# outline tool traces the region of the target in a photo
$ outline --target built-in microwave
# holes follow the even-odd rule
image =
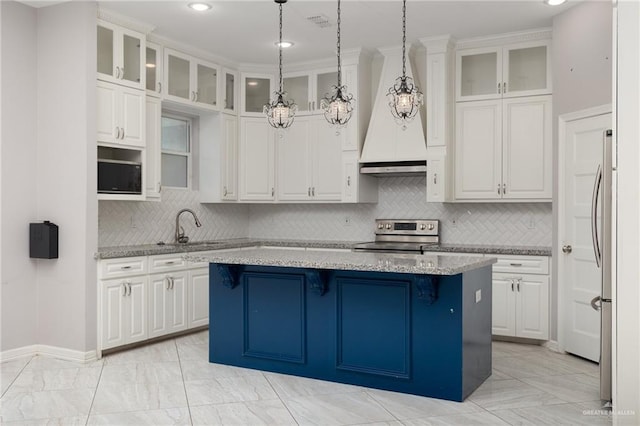
[[[106,159],[98,159],[98,174],[97,178],[98,184],[98,193],[109,194],[142,194],[142,164],[137,162]]]

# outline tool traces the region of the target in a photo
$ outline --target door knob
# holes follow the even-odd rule
[[[564,245],[562,248],[562,250],[563,252],[568,254],[572,252],[572,246],[570,245]]]

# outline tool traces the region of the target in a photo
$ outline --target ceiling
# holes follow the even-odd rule
[[[278,38],[278,6],[271,0],[250,1],[246,0],[207,0],[213,9],[205,12],[196,12],[187,7],[189,0],[179,1],[99,1],[100,8],[128,16],[155,27],[153,33],[212,53],[238,63],[267,64],[277,62],[277,49],[274,44]],[[413,0],[407,2],[407,43],[416,42],[419,38],[449,34],[458,39],[552,26],[553,16],[570,8],[575,2],[553,7],[544,4],[542,0],[466,1],[441,1]],[[284,5],[283,39],[295,42],[294,46],[284,51],[284,61],[297,62],[331,57],[335,54],[337,1],[291,0]],[[402,3],[398,0],[393,1],[373,0],[343,0],[341,18],[342,50],[360,47],[372,49],[377,47],[400,46],[402,39]],[[320,15],[328,16],[330,26],[322,28],[306,18]]]

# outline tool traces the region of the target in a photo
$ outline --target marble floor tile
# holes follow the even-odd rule
[[[263,375],[262,371],[213,363],[209,363],[208,361],[196,360],[188,360],[186,361],[180,361],[183,376],[185,381],[223,378],[232,377],[259,376]]]
[[[171,408],[155,410],[139,411],[118,413],[94,415],[89,416],[87,425],[101,425],[138,426],[147,425],[151,426],[166,425],[186,426],[191,424],[189,409],[185,407],[179,408]]]
[[[565,403],[566,401],[560,399],[537,388],[517,380],[502,380],[498,381],[487,381],[476,390],[467,400],[472,402],[485,409],[490,411],[502,409],[547,405]]]
[[[257,376],[231,377],[205,380],[184,381],[190,406],[261,400],[278,399],[278,397],[269,383],[263,375]]]
[[[5,421],[30,421],[36,419],[43,419],[80,416],[89,414],[91,404],[95,391],[94,389],[67,389],[65,390],[30,392],[14,392],[8,391],[0,400],[0,417]]]
[[[525,344],[502,341],[492,341],[492,355],[495,357],[516,356],[529,354],[536,353],[543,353],[549,350],[543,346],[531,344]]]
[[[136,362],[155,362],[178,361],[178,355],[175,342],[172,340],[167,340],[161,342],[150,344],[136,348],[110,354],[104,357],[106,364],[118,364]]]
[[[97,367],[77,368],[49,369],[25,369],[13,383],[9,392],[29,392],[88,388],[94,390],[98,384],[102,367],[97,365]]]
[[[352,425],[349,426],[404,426],[403,423],[397,420],[392,420],[394,421],[375,422],[369,423],[363,423]]]
[[[573,374],[581,372],[566,365],[558,364],[554,363],[539,355],[526,355],[528,356],[508,357],[504,357],[493,359],[493,370],[510,376],[517,379],[547,376]]]
[[[56,418],[52,418],[32,420],[24,421],[26,420],[14,421],[2,422],[2,425],[11,426],[85,426],[87,421],[87,415],[82,416],[70,417]]]
[[[103,364],[103,359],[86,362],[82,362],[59,359],[46,356],[36,355],[31,360],[25,367],[24,370],[50,370],[70,368],[92,368],[101,367]]]
[[[596,425],[611,425],[612,421],[611,416],[605,415],[593,415],[578,404],[560,404],[558,405],[533,407],[493,411],[495,415],[512,425],[531,426],[543,426],[547,425],[551,426]]]
[[[374,399],[367,392],[353,392],[342,394],[307,396],[288,399],[283,401],[299,425],[320,425],[324,426],[337,425],[365,424],[377,422],[388,422],[397,420]]]
[[[0,372],[19,372],[33,359],[32,355],[27,357],[17,358],[6,361],[0,362]]]
[[[16,378],[20,375],[20,370],[16,371],[0,371],[0,397],[7,391]]]
[[[295,425],[297,424],[283,403],[279,400],[263,400],[259,401],[251,401],[235,403],[208,405],[196,406],[191,408],[191,414],[194,426],[205,425],[236,425],[241,426],[250,425],[254,426],[263,425]]]
[[[476,413],[429,417],[417,419],[403,420],[402,423],[406,426],[463,426],[472,425],[476,426],[480,425],[493,426],[508,426],[509,424],[498,417],[486,411]]]
[[[536,355],[539,358],[557,366],[570,370],[574,373],[588,374],[599,378],[599,364],[570,354],[564,354],[551,351],[547,351]]]
[[[406,419],[457,414],[470,413],[482,411],[478,406],[471,402],[467,401],[461,403],[457,402],[419,396],[387,391],[368,389],[365,391],[370,395],[382,406],[398,419],[402,421]]]
[[[209,344],[191,344],[189,345],[178,345],[178,353],[180,361],[195,360],[208,361],[209,357]]]
[[[201,331],[181,336],[175,338],[175,341],[178,346],[183,345],[204,344],[208,345],[209,341],[209,330]]]
[[[91,415],[147,410],[187,407],[187,402],[183,382],[148,383],[118,383],[100,384],[97,389],[91,413]]]
[[[503,372],[493,369],[491,376],[486,380],[494,380],[492,381],[499,380],[505,380],[514,379],[513,377]]]
[[[108,364],[104,366],[100,380],[100,384],[124,383],[151,383],[178,382],[183,380],[179,361],[168,361],[166,362],[136,362],[121,364]]]
[[[599,398],[599,380],[595,377],[583,374],[576,374],[572,375],[553,376],[522,379],[523,382],[528,384],[568,402],[585,402],[595,400]]]
[[[265,376],[281,399],[287,399],[301,396],[305,396],[329,394],[355,392],[360,392],[364,390],[363,388],[356,386],[313,379],[275,373],[265,373]]]

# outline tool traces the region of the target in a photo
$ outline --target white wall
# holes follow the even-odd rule
[[[617,89],[615,109],[618,154],[617,235],[617,292],[614,296],[615,319],[617,336],[614,341],[615,368],[614,373],[614,407],[617,412],[628,411],[625,415],[618,415],[616,424],[635,425],[640,424],[640,310],[640,251],[638,242],[640,237],[640,77],[640,4],[636,1],[625,1],[618,1],[617,10],[618,27],[617,54]]]
[[[37,343],[37,273],[36,262],[29,258],[29,223],[39,220],[36,201],[37,177],[35,172],[37,149],[36,110],[37,95],[36,90],[36,70],[37,66],[36,47],[36,31],[37,19],[35,10],[20,3],[2,1],[0,5],[1,13],[1,48],[2,64],[1,85],[2,121],[0,153],[2,172],[2,185],[1,189],[2,205],[1,239],[2,255],[0,313],[1,311],[0,351],[31,345]]]
[[[96,264],[93,255],[97,247],[97,227],[98,205],[95,193],[97,172],[96,165],[96,85],[96,4],[92,2],[71,2],[38,9],[38,68],[37,79],[38,101],[38,125],[37,164],[30,172],[38,178],[37,205],[38,218],[50,220],[59,225],[59,260],[38,260],[38,343],[84,352],[96,349]]]
[[[553,79],[553,122],[554,158],[558,158],[559,145],[558,136],[558,117],[563,114],[612,103],[612,72],[613,66],[612,43],[612,3],[605,1],[592,1],[579,3],[553,19],[552,67]],[[551,316],[550,320],[551,340],[557,340],[558,289],[560,285],[558,274],[557,260],[560,253],[554,251],[552,261],[553,277],[551,287]],[[558,235],[558,219],[554,214],[553,227],[553,234]],[[557,179],[554,179],[554,202],[558,203],[557,194]],[[554,163],[554,176],[558,176],[558,165]]]

